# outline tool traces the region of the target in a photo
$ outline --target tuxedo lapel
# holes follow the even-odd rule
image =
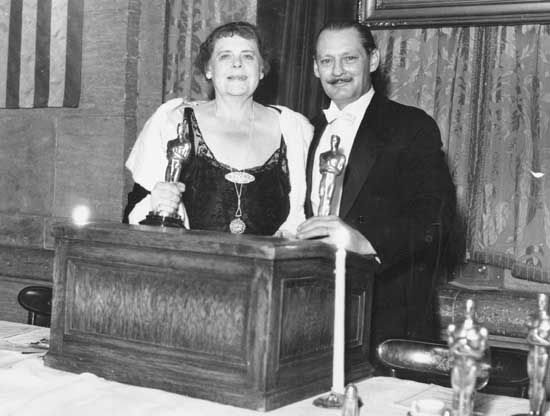
[[[311,121],[314,126],[314,134],[309,148],[308,155],[306,173],[306,196],[305,213],[307,218],[308,218],[314,215],[311,204],[311,200],[310,197],[312,189],[312,177],[313,169],[317,169],[316,162],[314,159],[315,153],[320,141],[320,139],[326,127],[327,123],[326,118],[321,114]]]
[[[350,154],[346,169],[342,194],[339,216],[344,219],[352,206],[365,182],[383,144],[382,139],[377,133],[378,129],[377,126],[380,121],[382,102],[383,98],[375,94],[362,120],[356,135]]]

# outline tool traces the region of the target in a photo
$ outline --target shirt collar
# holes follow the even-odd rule
[[[355,101],[347,105],[341,110],[339,109],[333,101],[331,101],[329,108],[325,110],[323,110],[327,119],[327,122],[330,123],[336,119],[339,115],[344,114],[350,116],[352,116],[353,120],[361,120],[364,114],[370,103],[375,92],[372,86],[369,90]]]

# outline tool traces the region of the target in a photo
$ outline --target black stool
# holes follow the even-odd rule
[[[24,309],[28,311],[28,318],[27,323],[33,325],[48,327],[50,326],[51,318],[52,296],[52,288],[47,286],[40,286],[28,286],[23,288],[18,295],[18,302]]]

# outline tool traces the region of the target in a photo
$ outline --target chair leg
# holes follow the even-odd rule
[[[529,398],[528,395],[528,386],[526,386],[521,389],[520,397],[523,398],[527,399]]]

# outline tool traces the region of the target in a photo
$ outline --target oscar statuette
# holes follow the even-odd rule
[[[528,356],[527,367],[529,378],[529,392],[530,410],[529,415],[538,416],[546,415],[547,406],[546,395],[546,388],[548,371],[550,344],[550,317],[548,313],[548,294],[538,294],[538,308],[537,312],[531,316],[528,322],[529,332],[528,331],[527,341],[529,345],[529,352]]]
[[[513,416],[542,416],[547,414],[547,382],[550,353],[550,314],[548,313],[549,301],[548,295],[544,293],[539,293],[537,301],[538,308],[536,312],[529,316],[527,323],[529,330],[526,339],[529,347],[529,351],[527,359],[527,371],[529,378],[529,386],[528,390],[529,404],[529,413],[514,414]]]
[[[182,123],[179,123],[177,129],[177,137],[167,143],[167,156],[168,162],[165,173],[165,182],[178,182],[183,169],[190,161],[191,152],[194,139],[193,127],[191,123],[192,108],[186,107],[184,110],[184,117]],[[151,211],[144,220],[139,223],[143,225],[151,225],[163,227],[173,227],[180,228],[184,227],[183,220],[176,210],[175,212],[155,211]]]
[[[474,320],[474,300],[468,299],[466,303],[465,319],[462,324],[450,324],[447,329],[451,371],[451,384],[453,392],[451,414],[453,416],[474,416],[474,400],[476,391],[484,387],[488,383],[490,366],[490,355],[487,341],[488,337],[487,329],[476,324]]]
[[[336,177],[342,174],[346,159],[345,155],[339,151],[340,137],[336,135],[331,135],[331,150],[321,153],[319,160],[319,167],[321,175],[321,179],[319,187],[319,199],[318,216],[326,216],[335,214],[331,206],[333,199],[335,188]]]

